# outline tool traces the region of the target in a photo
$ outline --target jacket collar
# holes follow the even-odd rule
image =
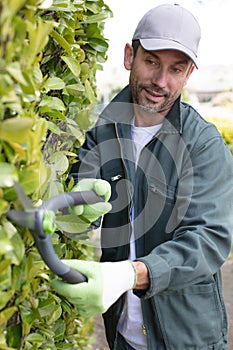
[[[128,84],[107,106],[103,111],[99,117],[107,121],[117,123],[123,123],[130,124],[132,118],[134,114],[134,112],[131,91]],[[162,128],[160,133],[164,133],[171,134],[178,133],[182,134],[183,125],[182,118],[180,96],[175,102],[173,106],[169,112],[166,117]]]

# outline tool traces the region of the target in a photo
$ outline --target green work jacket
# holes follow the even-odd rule
[[[145,263],[149,271],[150,287],[146,292],[134,291],[141,301],[144,325],[142,325],[148,346],[148,350],[218,350],[226,349],[227,329],[227,318],[222,293],[220,268],[230,253],[233,228],[233,157],[215,126],[205,120],[189,105],[177,100],[165,119],[162,127],[141,152],[137,166],[135,166],[131,134],[131,122],[134,112],[128,85],[104,110],[91,130],[87,132],[85,142],[80,150],[78,168],[72,170],[75,178],[97,177],[107,180],[111,184],[112,192],[111,199],[112,211],[104,216],[102,223],[101,241],[102,251],[101,261],[118,261],[128,259],[131,228],[134,224],[136,251],[137,259]],[[112,350],[116,343],[117,327],[124,303],[124,295],[103,315],[109,344]],[[134,206],[134,223],[129,219]]]

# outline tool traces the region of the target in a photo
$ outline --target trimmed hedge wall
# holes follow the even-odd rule
[[[40,258],[29,230],[17,226],[8,220],[6,214],[10,207],[22,209],[13,187],[15,181],[19,182],[36,205],[54,195],[68,190],[65,183],[71,164],[76,161],[76,155],[84,137],[84,133],[93,121],[90,111],[96,101],[96,71],[106,59],[108,44],[103,35],[104,20],[112,14],[107,5],[101,0],[2,0],[0,6],[0,185],[0,349],[86,349],[91,348],[89,335],[94,325],[78,317],[77,312],[66,300],[54,294],[50,286],[51,273]],[[56,253],[61,257],[89,259],[93,258],[94,250],[80,241],[73,240],[57,231],[53,238]]]

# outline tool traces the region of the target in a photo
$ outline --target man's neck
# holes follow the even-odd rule
[[[168,113],[168,111],[158,112],[153,113],[149,113],[145,111],[143,111],[140,107],[136,108],[135,109],[135,105],[134,104],[135,120],[135,126],[138,127],[148,127],[160,124],[163,124],[165,118]]]
[[[135,126],[138,127],[148,127],[158,125],[158,124],[162,124],[164,121],[165,117],[158,113],[156,115],[152,114],[145,116],[139,115],[135,113]]]

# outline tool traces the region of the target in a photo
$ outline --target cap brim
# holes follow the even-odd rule
[[[172,40],[158,39],[153,39],[155,38],[151,39],[139,39],[140,42],[142,46],[145,50],[151,51],[170,50],[177,50],[186,54],[193,62],[197,69],[198,68],[197,63],[197,58],[195,54],[190,50],[184,46]]]

